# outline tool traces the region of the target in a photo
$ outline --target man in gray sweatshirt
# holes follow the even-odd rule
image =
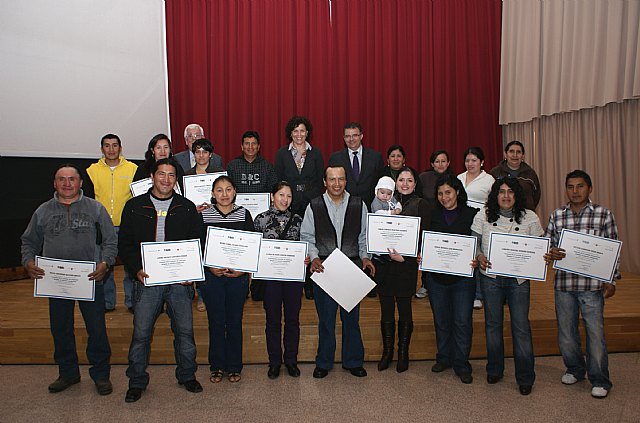
[[[83,195],[81,171],[75,166],[66,164],[59,167],[54,174],[54,197],[41,205],[35,212],[22,237],[22,263],[32,279],[40,279],[45,276],[45,271],[36,265],[36,255],[54,259],[96,262],[95,270],[87,276],[89,280],[95,281],[95,301],[78,301],[88,334],[87,357],[92,366],[88,371],[100,395],[109,395],[112,391],[109,360],[111,353],[104,317],[105,309],[102,281],[115,260],[117,253],[117,237],[109,215],[102,204]],[[49,298],[50,325],[54,343],[54,359],[59,367],[59,378],[47,387],[51,393],[60,392],[79,382],[80,377],[74,332],[74,314],[75,300],[59,298]]]

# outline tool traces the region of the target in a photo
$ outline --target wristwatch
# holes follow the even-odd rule
[[[105,264],[107,269],[106,270],[107,272],[111,270],[111,266],[105,261],[101,261],[100,263],[104,263]]]

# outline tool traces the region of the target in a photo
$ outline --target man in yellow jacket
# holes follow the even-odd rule
[[[85,195],[92,196],[105,207],[111,218],[117,234],[119,229],[122,211],[126,202],[132,197],[130,186],[137,168],[136,164],[127,160],[121,155],[122,147],[120,138],[114,134],[107,134],[101,138],[101,149],[103,156],[98,162],[92,164],[87,170],[92,186]],[[116,290],[113,271],[110,271],[104,281],[105,311],[114,311],[116,304]],[[128,310],[132,312],[132,302],[131,298],[133,286],[129,275],[125,272],[124,282],[125,304]]]

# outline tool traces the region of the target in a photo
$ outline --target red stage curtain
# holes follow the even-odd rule
[[[286,142],[283,130],[287,119],[294,114],[308,115],[314,126],[313,144],[322,150],[326,160],[331,152],[342,147],[342,125],[352,119],[364,125],[365,144],[386,154],[389,144],[400,143],[408,152],[407,163],[421,171],[427,168],[429,154],[436,148],[446,148],[452,155],[452,166],[457,173],[463,170],[462,151],[476,144],[485,150],[487,169],[501,159],[501,132],[498,122],[501,11],[501,0],[306,0],[166,0],[170,107],[172,132],[176,150],[183,149],[182,132],[185,124],[200,122],[226,162],[240,153],[240,136],[246,129],[258,130],[262,136],[262,153],[271,161],[277,148]]]

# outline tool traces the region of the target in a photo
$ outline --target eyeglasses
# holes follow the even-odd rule
[[[351,139],[355,139],[359,138],[362,134],[354,134],[350,135],[344,135],[344,139],[346,140]]]
[[[196,140],[204,137],[204,135],[200,133],[196,133],[196,134],[187,135],[186,138],[188,139],[192,139]]]

